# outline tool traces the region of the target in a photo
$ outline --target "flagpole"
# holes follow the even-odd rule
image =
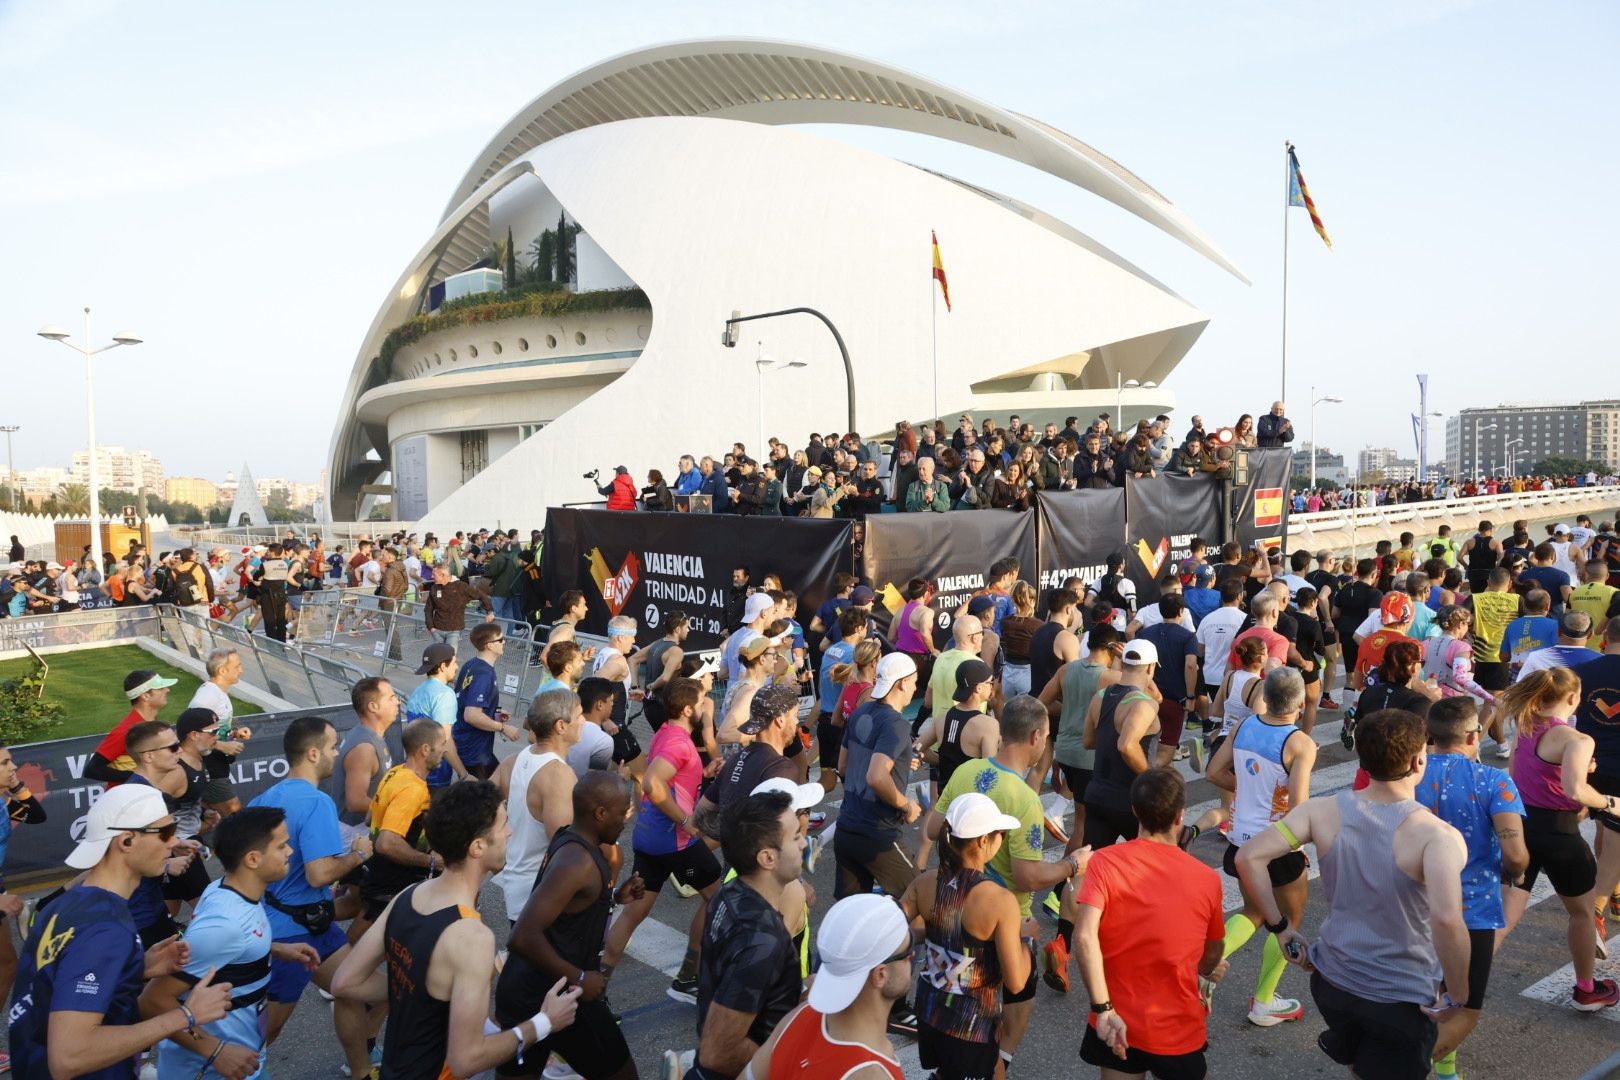
[[[937,313],[938,293],[937,284],[931,273],[929,279],[929,288],[931,299],[931,329],[932,351],[933,389],[933,415],[932,419],[937,420],[939,416],[937,352]]]
[[[1289,211],[1292,191],[1292,165],[1289,155],[1292,149],[1292,142],[1285,139],[1285,185],[1283,242],[1282,255],[1282,309],[1281,332],[1281,367],[1279,400],[1286,401],[1287,364],[1288,264]]]

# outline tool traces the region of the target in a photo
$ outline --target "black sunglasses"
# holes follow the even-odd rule
[[[177,831],[177,823],[173,822],[166,825],[127,829],[122,831],[139,834],[156,835],[162,842],[167,842],[173,839]]]
[[[178,752],[181,748],[181,743],[177,741],[168,745],[150,748],[146,750],[140,751],[137,753],[146,754],[155,752],[168,751]]]

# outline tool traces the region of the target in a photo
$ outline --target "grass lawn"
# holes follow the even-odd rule
[[[130,711],[122,690],[123,678],[134,669],[157,670],[162,676],[178,679],[161,718],[172,723],[197,690],[201,680],[189,673],[166,664],[136,645],[125,645],[44,656],[50,667],[44,690],[44,699],[61,704],[66,711],[61,724],[41,733],[44,739],[57,739],[107,732]],[[29,657],[0,662],[0,680],[27,674],[35,662]],[[260,707],[233,697],[235,716],[260,713]]]

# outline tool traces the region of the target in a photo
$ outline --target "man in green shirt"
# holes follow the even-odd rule
[[[963,616],[955,619],[952,625],[952,646],[935,658],[924,699],[923,716],[944,715],[954,698],[957,667],[966,660],[978,658],[984,632],[983,623],[977,616]]]
[[[1027,782],[1027,774],[1042,757],[1049,731],[1046,708],[1031,695],[1018,695],[1005,703],[1000,722],[1001,746],[994,757],[973,759],[958,767],[927,817],[924,834],[936,841],[953,798],[973,791],[988,796],[1002,812],[1018,819],[1021,828],[1011,831],[986,868],[987,875],[1016,895],[1023,919],[1021,935],[1031,955],[1031,971],[1025,987],[1003,987],[1003,1014],[998,1037],[1001,1055],[1008,1067],[1029,1026],[1038,978],[1034,949],[1039,930],[1032,916],[1032,893],[1081,876],[1089,859],[1090,849],[1079,849],[1050,864],[1043,861],[1045,811],[1039,797]]]

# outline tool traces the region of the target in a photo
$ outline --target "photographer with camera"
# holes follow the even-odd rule
[[[639,492],[626,466],[615,466],[614,475],[608,485],[597,486],[598,493],[607,497],[606,509],[628,511],[636,509]],[[594,469],[582,476],[594,484],[600,479],[600,469]]]

